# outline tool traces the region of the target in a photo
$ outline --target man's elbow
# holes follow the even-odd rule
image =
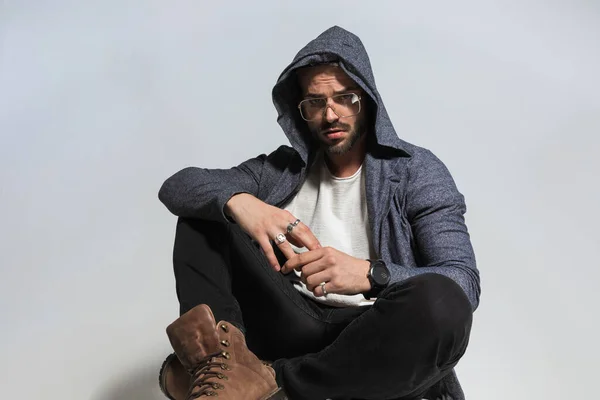
[[[470,293],[469,297],[471,304],[473,312],[478,308],[480,300],[481,289],[480,282],[479,272],[475,269],[474,270],[470,270],[469,289],[468,289]]]
[[[457,284],[461,287],[464,293],[468,299],[473,312],[478,308],[480,299],[480,293],[481,293],[479,273],[475,266],[466,266],[464,263],[459,265],[454,265],[449,276],[453,278]]]
[[[172,190],[170,183],[170,179],[172,178],[169,178],[162,184],[158,192],[158,196],[159,200],[160,201],[168,208],[170,209],[171,202],[172,196]]]
[[[158,193],[158,197],[161,202],[166,206],[169,211],[176,215],[179,208],[178,201],[181,197],[179,194],[179,189],[182,185],[183,177],[187,175],[187,170],[193,167],[187,167],[176,173],[170,177],[166,179],[159,189]]]

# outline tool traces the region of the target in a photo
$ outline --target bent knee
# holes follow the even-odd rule
[[[472,320],[472,308],[468,299],[462,288],[452,279],[444,275],[433,273],[427,273],[410,278],[405,281],[395,284],[382,293],[385,298],[401,305],[405,312],[410,309],[414,310],[416,316],[430,329],[441,331],[470,328]]]

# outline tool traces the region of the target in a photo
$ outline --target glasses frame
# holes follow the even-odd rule
[[[305,99],[299,102],[298,107],[299,112],[303,120],[308,121],[313,121],[318,119],[324,116],[328,108],[331,108],[334,113],[340,118],[344,118],[351,117],[357,115],[361,112],[362,108],[361,100],[362,96],[355,93],[350,92],[348,93],[342,93],[327,97],[321,97]],[[332,106],[328,104],[328,100],[334,98],[348,95],[353,95],[357,96],[358,100],[358,110],[355,114],[347,115],[342,116],[338,114]],[[322,111],[321,115],[317,114],[313,119],[309,119],[305,118],[302,112],[302,103],[313,100],[321,100],[325,98],[326,104]]]

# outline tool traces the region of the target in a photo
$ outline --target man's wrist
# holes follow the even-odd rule
[[[248,194],[249,193],[242,192],[241,193],[237,193],[231,196],[227,202],[225,203],[224,210],[225,215],[235,221],[234,207],[239,198],[240,195]]]
[[[364,268],[363,281],[361,293],[365,293],[369,292],[372,288],[372,285],[368,277],[369,272],[370,268],[370,262],[367,260],[362,260],[363,262]]]
[[[225,216],[233,221],[235,221],[235,219],[233,215],[231,204],[231,200],[233,197],[229,199],[223,208],[223,213],[224,211]]]

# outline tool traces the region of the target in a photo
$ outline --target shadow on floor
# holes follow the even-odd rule
[[[160,390],[158,383],[158,377],[160,366],[160,362],[156,365],[141,367],[137,369],[124,372],[121,376],[115,378],[106,384],[106,387],[96,392],[91,398],[91,400],[165,400],[166,398]]]

